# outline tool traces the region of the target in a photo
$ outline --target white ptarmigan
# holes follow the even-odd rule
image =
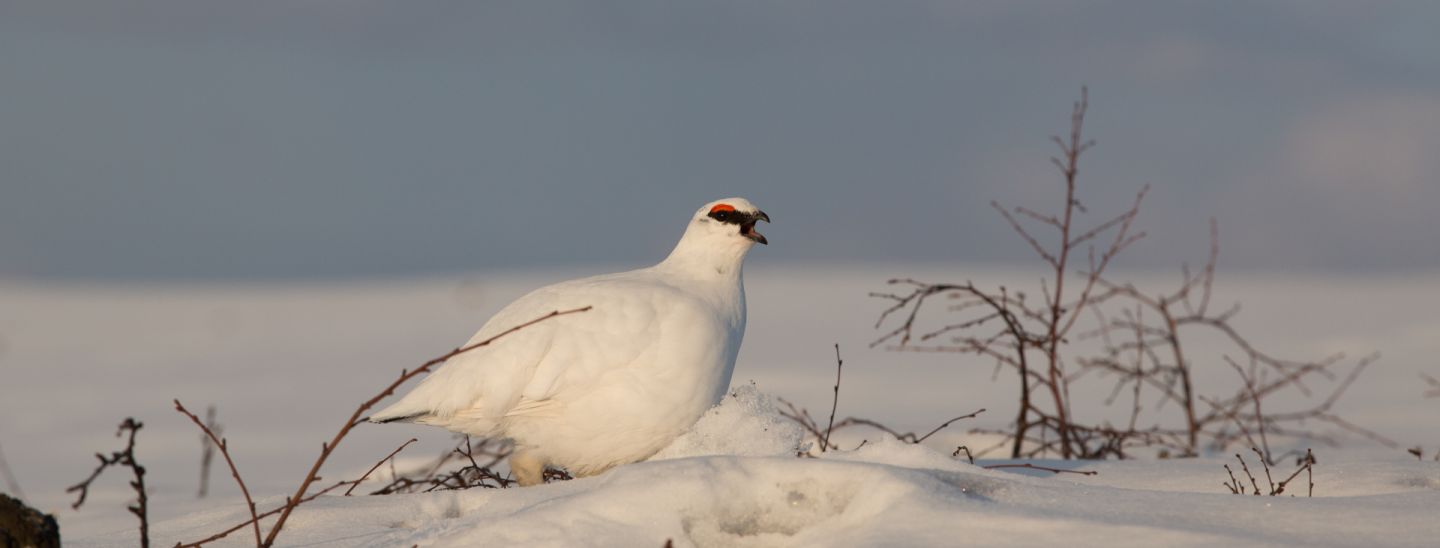
[[[529,293],[500,310],[470,339],[473,344],[553,311],[591,306],[588,312],[556,317],[510,334],[491,344],[451,358],[399,401],[370,417],[371,422],[404,421],[436,426],[482,438],[508,439],[515,443],[509,466],[520,485],[542,484],[545,466],[563,467],[577,477],[597,474],[617,465],[640,461],[658,452],[693,425],[706,410],[718,403],[727,390],[745,329],[746,311],[742,274],[743,259],[755,243],[768,244],[754,224],[770,218],[744,198],[713,201],[697,211],[668,258],[648,268],[557,283]]]

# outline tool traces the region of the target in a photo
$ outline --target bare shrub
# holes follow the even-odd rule
[[[867,427],[886,433],[900,441],[913,444],[919,444],[957,421],[973,418],[986,411],[982,408],[971,413],[950,419],[922,435],[912,432],[901,432],[875,420],[853,417],[848,417],[837,423],[834,418],[838,405],[838,399],[843,361],[836,343],[836,381],[832,393],[832,409],[826,428],[822,430],[817,422],[805,408],[801,408],[783,398],[778,399],[787,408],[780,411],[781,415],[800,425],[817,444],[822,454],[831,449],[841,449],[831,441],[831,436],[835,430],[853,426]],[[1099,472],[1062,469],[1030,463],[1001,463],[981,466],[988,469],[1023,468],[1045,471],[1056,474],[1069,473],[1083,475],[1095,475]],[[970,464],[975,465],[974,457],[966,446],[959,446],[951,456],[958,458],[961,452],[965,453]],[[797,451],[796,457],[815,457],[812,453],[804,451]],[[858,450],[869,442],[867,438],[852,450]]]
[[[1243,495],[1250,494],[1256,496],[1264,494],[1270,496],[1278,496],[1285,492],[1286,486],[1302,472],[1307,474],[1307,497],[1313,497],[1314,486],[1313,475],[1313,470],[1316,460],[1311,450],[1307,449],[1304,455],[1297,458],[1296,464],[1297,468],[1291,475],[1277,483],[1273,481],[1267,455],[1263,454],[1259,448],[1251,447],[1261,464],[1267,481],[1268,489],[1263,492],[1256,478],[1251,472],[1241,454],[1235,454],[1243,472],[1249,481],[1250,486],[1247,490],[1246,485],[1237,479],[1233,471],[1228,464],[1223,465],[1229,476],[1229,481],[1223,483],[1232,494]]]
[[[1342,354],[1311,361],[1281,359],[1259,349],[1231,325],[1239,305],[1220,310],[1210,306],[1218,247],[1218,228],[1212,219],[1210,254],[1198,273],[1182,266],[1179,288],[1156,294],[1108,277],[1107,270],[1117,256],[1146,235],[1133,226],[1149,187],[1142,188],[1122,211],[1085,226],[1079,219],[1089,212],[1077,196],[1080,157],[1096,144],[1082,135],[1089,102],[1084,88],[1073,106],[1068,136],[1052,138],[1061,154],[1050,159],[1062,175],[1064,202],[1057,214],[990,204],[1046,266],[1048,274],[1040,279],[1038,291],[978,287],[972,283],[932,283],[909,279],[890,279],[891,291],[871,294],[890,303],[880,314],[875,328],[890,327],[870,345],[897,351],[944,352],[982,356],[1015,373],[1019,387],[1015,418],[1009,430],[981,432],[1003,435],[1013,458],[1057,455],[1063,458],[1127,458],[1140,447],[1165,455],[1194,456],[1204,445],[1221,450],[1241,440],[1264,449],[1264,458],[1271,463],[1270,435],[1318,437],[1301,423],[1327,423],[1396,448],[1396,443],[1346,421],[1332,412],[1335,402],[1376,357],[1361,358],[1328,395],[1307,409],[1277,412],[1264,403],[1285,390],[1311,397],[1311,381],[1335,381]],[[1229,346],[1224,360],[1243,381],[1231,394],[1198,394],[1193,368],[1206,365],[1189,354],[1187,342],[1204,330],[1220,336]],[[1077,419],[1073,410],[1072,385],[1086,375],[1111,378],[1107,406],[1127,392],[1132,402],[1125,424]],[[1142,399],[1151,394],[1178,409],[1179,420],[1142,417]],[[952,321],[922,327],[921,312],[939,297]],[[1044,239],[1036,229],[1049,232]]]
[[[832,407],[826,428],[822,430],[816,420],[812,418],[807,409],[801,408],[783,398],[778,399],[786,408],[779,413],[798,424],[805,429],[808,435],[814,438],[821,453],[840,448],[831,442],[831,434],[836,430],[857,426],[865,426],[884,432],[901,441],[917,444],[924,441],[955,422],[977,416],[985,411],[983,408],[968,414],[949,419],[923,435],[912,432],[900,432],[874,420],[849,416],[838,423],[835,420],[841,381],[841,375],[844,363],[837,342],[835,346],[836,368],[836,380],[833,388]]]

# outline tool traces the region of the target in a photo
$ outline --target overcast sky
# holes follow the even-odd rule
[[[763,261],[1029,261],[1029,251],[988,207],[991,200],[1052,210],[1061,201],[1047,137],[1065,129],[1070,104],[1084,83],[1091,91],[1090,134],[1100,143],[1082,165],[1082,200],[1097,213],[1117,211],[1142,184],[1154,185],[1139,222],[1151,235],[1123,264],[1164,267],[1204,257],[1208,217],[1219,218],[1225,267],[1257,270],[1410,271],[1440,268],[1440,3],[1316,2],[602,2],[421,2],[357,0],[73,2],[0,0],[0,277],[109,279],[218,279],[360,277],[583,263],[644,264],[664,256],[696,206],[734,194],[758,203],[774,219]]]

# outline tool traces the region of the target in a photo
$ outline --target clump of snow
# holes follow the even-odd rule
[[[800,450],[804,434],[803,428],[781,415],[773,397],[760,392],[753,382],[733,388],[720,404],[706,412],[692,428],[649,460],[659,460],[714,455],[763,456],[792,456]]]

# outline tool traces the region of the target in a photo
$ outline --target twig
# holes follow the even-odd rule
[[[1256,477],[1248,470],[1248,466],[1238,452],[1235,456],[1240,463],[1244,472],[1251,482],[1255,497],[1261,494]]]
[[[321,467],[340,442],[361,420],[364,413],[380,401],[393,394],[400,385],[422,373],[428,372],[430,368],[465,352],[486,346],[499,339],[522,329],[555,317],[588,311],[591,305],[579,308],[562,311],[555,311],[508,329],[483,341],[457,348],[446,354],[429,361],[412,371],[402,371],[400,377],[375,396],[361,404],[351,415],[329,443],[322,443],[321,452],[304,479],[293,495],[287,498],[287,502],[279,517],[262,543],[263,548],[273,546],[275,540],[294,508],[300,504],[307,490],[316,479]]]
[[[1016,463],[1014,464],[997,464],[982,466],[987,469],[1020,468],[1040,470],[1057,474],[1067,473],[1090,476],[1093,475],[1098,475],[1098,471],[1086,471],[1062,469],[1036,465],[1029,463]]]
[[[953,457],[958,457],[961,452],[964,452],[970,465],[974,465],[974,457],[967,446],[963,445],[959,445],[956,449],[952,456]]]
[[[364,482],[369,476],[373,472],[386,462],[391,460],[398,453],[410,444],[416,442],[417,438],[411,438],[374,465],[358,479],[351,484],[350,488],[345,491],[343,496],[351,496],[352,491],[360,484]]]
[[[827,428],[824,437],[821,441],[821,452],[828,450],[830,437],[834,427],[834,419],[836,411],[838,407],[838,395],[840,387],[843,364],[840,354],[838,342],[834,346],[836,355],[837,371],[832,400],[832,407]]]
[[[1226,487],[1234,494],[1244,494],[1244,487],[1233,474],[1233,470],[1226,464],[1222,465],[1229,475],[1230,479],[1230,483],[1225,483]]]
[[[200,437],[202,444],[201,467],[199,488],[197,498],[203,498],[207,496],[211,465],[214,454],[214,446],[208,434],[203,433]],[[216,420],[216,407],[212,404],[207,407],[206,418],[205,422],[208,429],[218,437],[223,435],[223,430]]]
[[[1268,493],[1263,493],[1260,489],[1255,476],[1251,474],[1243,458],[1239,453],[1235,454],[1252,486],[1254,496],[1260,496],[1264,494],[1271,496],[1278,496],[1284,493],[1286,488],[1291,481],[1298,477],[1301,472],[1306,472],[1308,484],[1307,497],[1313,497],[1314,484],[1313,479],[1313,467],[1316,461],[1312,451],[1307,449],[1304,456],[1298,460],[1296,470],[1286,478],[1277,483],[1273,481],[1269,467],[1262,452],[1257,448],[1251,448],[1261,461],[1269,486]],[[1242,495],[1247,494],[1246,489],[1242,483],[1237,480],[1231,468],[1226,463],[1224,467],[1230,478],[1229,483],[1223,483],[1232,493]]]
[[[986,409],[982,408],[966,415],[953,418],[938,426],[926,434],[913,441],[914,444],[918,444],[924,441],[936,433],[953,423],[962,419],[973,418],[986,411]]]
[[[1267,455],[1261,452],[1258,448],[1252,447],[1252,450],[1260,460],[1265,473],[1270,490],[1272,495],[1278,493],[1269,468],[1268,459]],[[1283,491],[1283,481],[1281,489]]]
[[[253,517],[252,519],[235,525],[225,530],[212,535],[204,539],[190,543],[177,543],[176,548],[200,548],[204,545],[221,539],[232,533],[257,522]],[[324,495],[333,490],[353,482],[347,480],[336,483],[309,495],[301,501],[302,503],[311,501]],[[283,505],[259,514],[257,518],[262,519],[276,514],[283,510]]]
[[[176,410],[186,416],[204,432],[220,451],[231,471],[233,477],[241,490],[252,518],[253,528],[257,547],[261,546],[259,523],[255,504],[236,466],[228,452],[228,448],[226,440],[222,438],[218,438],[216,434],[194,414],[187,410],[177,398],[174,402]]]
[[[1278,495],[1282,493],[1289,482],[1297,477],[1301,471],[1306,471],[1309,485],[1307,497],[1313,497],[1313,466],[1316,462],[1311,449],[1307,449],[1306,454],[1301,460],[1301,466],[1293,473],[1288,477],[1277,484],[1273,494]]]
[[[127,418],[117,427],[116,438],[129,431],[126,447],[123,451],[113,451],[108,458],[100,453],[95,454],[100,463],[88,478],[73,486],[67,488],[66,492],[78,492],[78,498],[71,508],[78,510],[87,498],[89,488],[105,469],[111,466],[125,466],[130,468],[135,479],[129,484],[137,492],[137,503],[126,507],[132,514],[136,515],[140,522],[141,548],[149,548],[148,523],[148,500],[144,483],[145,467],[138,463],[134,453],[136,432],[143,427],[143,423],[136,421],[132,418]]]

